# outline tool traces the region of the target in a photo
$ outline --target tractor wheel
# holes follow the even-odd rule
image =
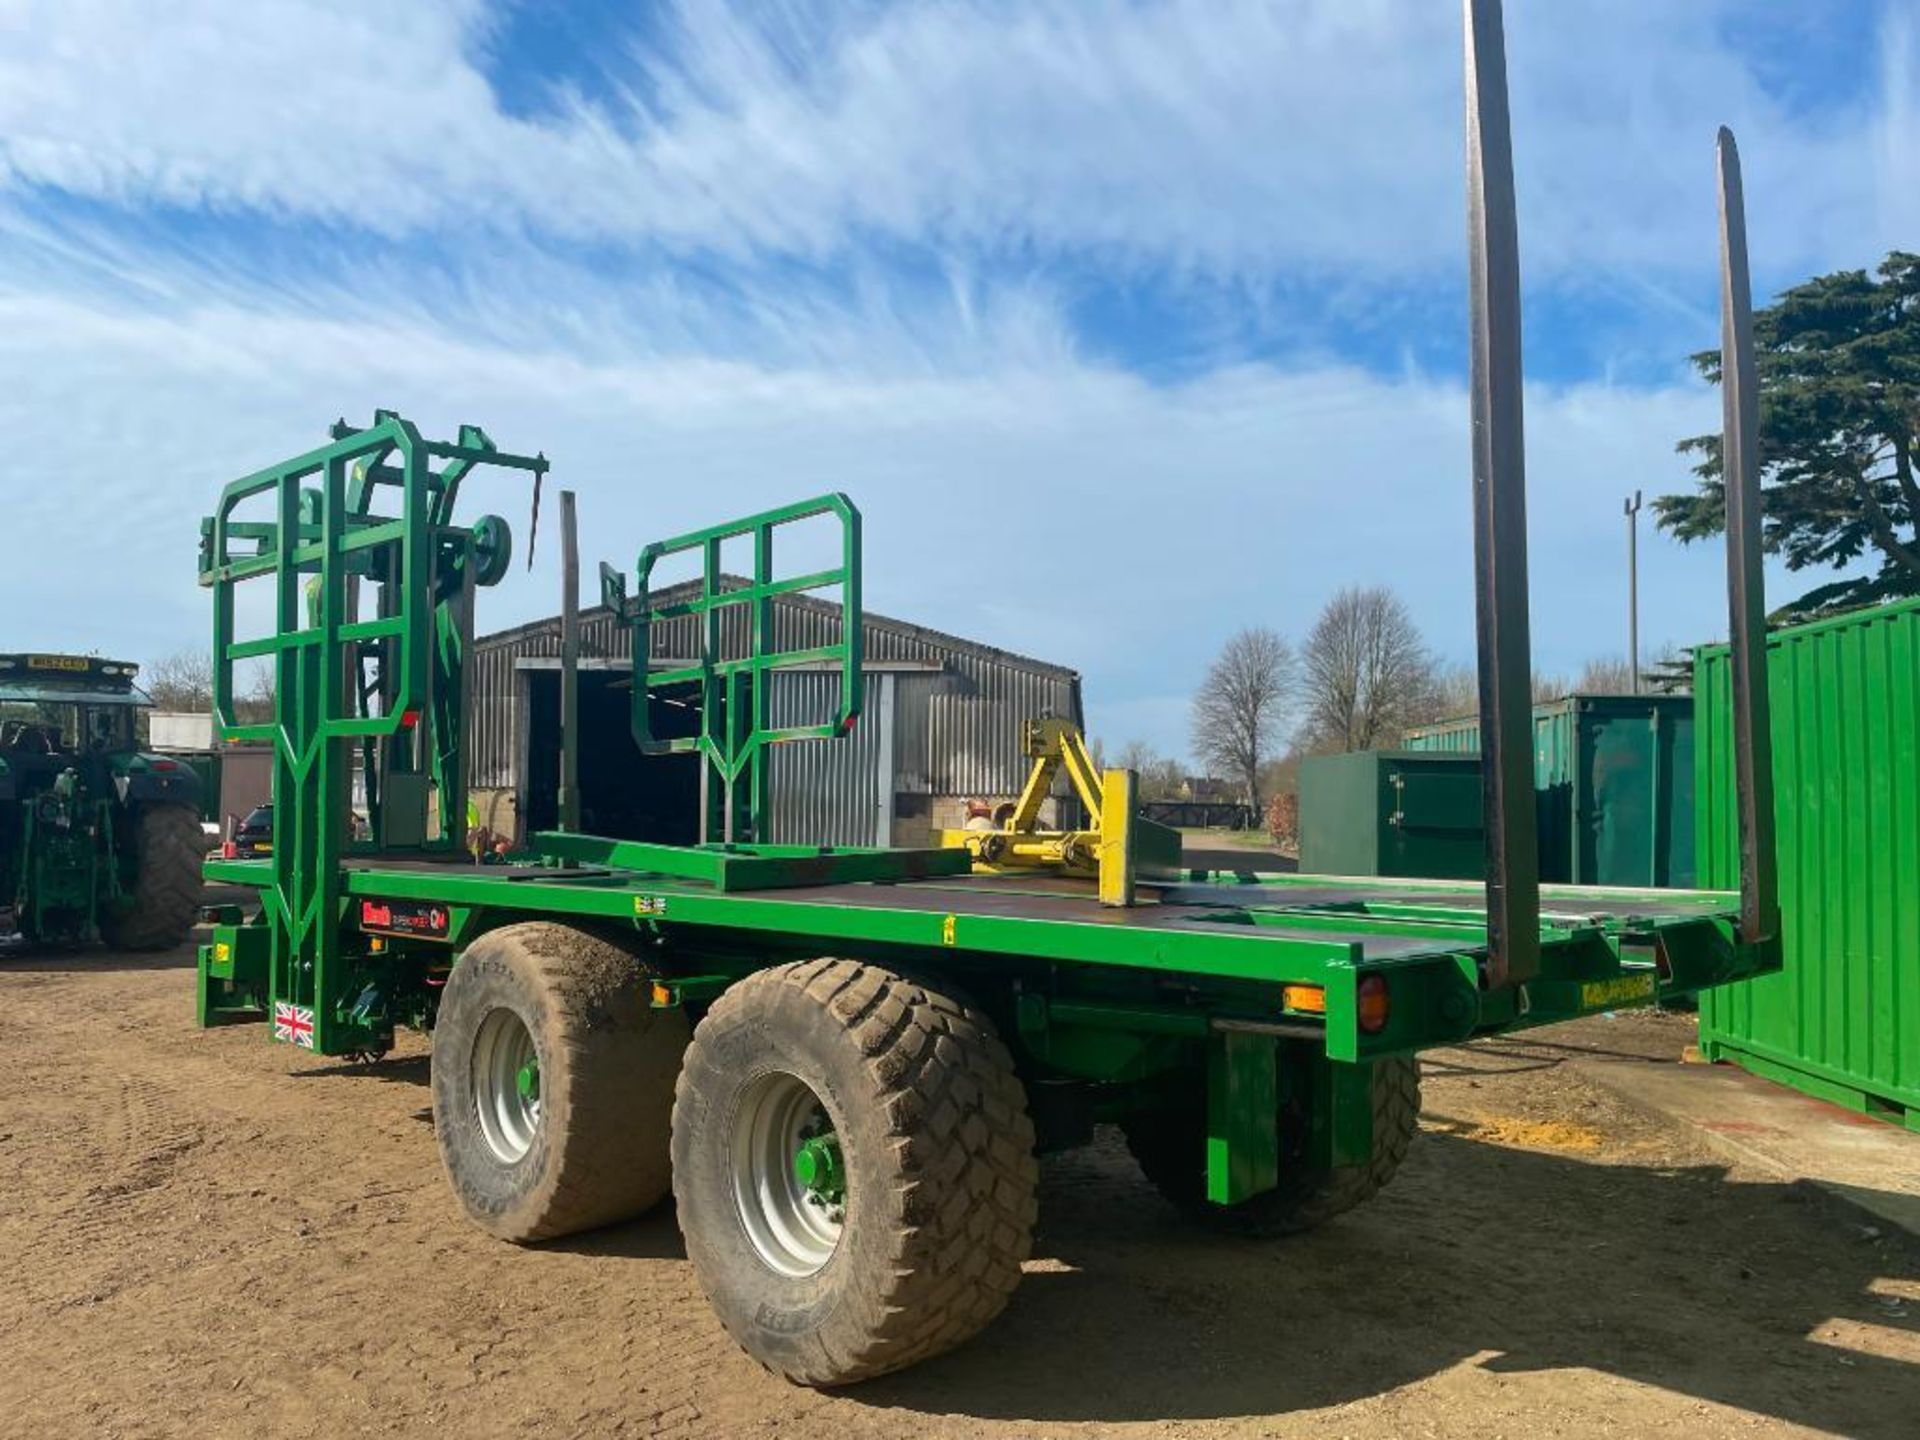
[[[738,1343],[767,1368],[801,1384],[831,1387],[881,1375],[951,1349],[978,1332],[1005,1306],[1031,1248],[1037,1178],[1033,1129],[1012,1060],[986,1018],[968,1004],[907,977],[855,960],[820,959],[759,972],[723,993],[697,1028],[678,1085],[672,1133],[674,1189],[687,1252],[713,1309]]]
[[[435,1132],[448,1179],[471,1220],[499,1237],[521,1243],[564,1235],[629,1218],[654,1206],[669,1190],[668,1133],[674,1082],[690,1029],[681,1010],[650,1008],[644,989],[649,972],[630,950],[596,934],[564,924],[529,921],[481,935],[461,955],[445,987],[434,1028],[431,1076]]]
[[[1190,1087],[1187,1099],[1175,1108],[1139,1112],[1122,1122],[1129,1147],[1147,1179],[1184,1214],[1211,1227],[1253,1237],[1288,1235],[1310,1230],[1372,1198],[1394,1177],[1416,1132],[1420,1105],[1418,1062],[1406,1056],[1372,1062],[1372,1152],[1367,1164],[1348,1167],[1316,1167],[1307,1162],[1309,1115],[1284,1103],[1279,1114],[1280,1177],[1277,1187],[1230,1207],[1211,1203],[1205,1197],[1205,1084]]]
[[[196,809],[181,805],[154,805],[138,808],[133,819],[136,874],[127,896],[127,908],[100,921],[101,938],[111,948],[133,950],[163,950],[183,943],[192,931],[202,898],[202,866],[208,845]]]

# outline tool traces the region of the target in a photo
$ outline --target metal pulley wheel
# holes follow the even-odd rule
[[[496,514],[484,514],[472,526],[473,550],[476,566],[475,583],[480,586],[490,586],[499,582],[505,575],[512,558],[512,540],[510,528],[504,518]]]

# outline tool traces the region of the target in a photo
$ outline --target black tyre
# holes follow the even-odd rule
[[[112,948],[135,950],[167,949],[184,943],[192,931],[203,894],[202,865],[208,845],[196,809],[181,805],[148,805],[133,812],[135,872],[122,909],[100,921],[101,939]]]
[[[433,1033],[432,1086],[436,1137],[448,1179],[470,1219],[502,1238],[522,1243],[573,1233],[638,1215],[664,1198],[670,1186],[668,1141],[674,1081],[690,1030],[682,1011],[648,1006],[645,967],[624,945],[570,925],[531,921],[491,931],[466,948],[445,987]]]
[[[1372,1063],[1372,1150],[1367,1164],[1348,1167],[1314,1166],[1307,1159],[1310,1119],[1303,1107],[1283,1104],[1279,1114],[1280,1177],[1278,1186],[1231,1207],[1214,1204],[1205,1199],[1205,1084],[1188,1086],[1170,1108],[1139,1112],[1122,1123],[1130,1149],[1148,1180],[1182,1212],[1209,1226],[1251,1236],[1287,1235],[1312,1229],[1370,1199],[1394,1177],[1416,1132],[1420,1105],[1418,1061],[1402,1056]]]
[[[1037,1180],[1032,1124],[1010,1056],[985,1017],[963,1001],[886,970],[853,960],[822,959],[759,972],[724,992],[697,1029],[678,1083],[672,1134],[674,1190],[689,1257],[715,1311],[734,1338],[766,1367],[799,1383],[827,1387],[871,1378],[946,1351],[974,1335],[1004,1308],[1030,1251]]]

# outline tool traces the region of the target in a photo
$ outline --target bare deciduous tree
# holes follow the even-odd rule
[[[1205,765],[1238,782],[1255,813],[1260,814],[1260,768],[1276,747],[1290,707],[1296,671],[1295,657],[1285,639],[1270,629],[1255,626],[1232,635],[1208,671],[1194,699],[1192,717],[1194,754]]]
[[[1315,749],[1350,751],[1370,749],[1396,743],[1410,726],[1424,719],[1432,708],[1435,685],[1435,665],[1405,603],[1385,587],[1349,587],[1336,594],[1323,609],[1303,648],[1303,663],[1306,697],[1305,737]]]
[[[1450,665],[1435,671],[1425,714],[1415,724],[1429,724],[1476,715],[1478,711],[1478,678],[1473,666]]]
[[[1133,770],[1139,778],[1139,795],[1142,800],[1170,800],[1182,798],[1181,793],[1185,778],[1180,762],[1176,759],[1162,755],[1145,742],[1136,739],[1128,741],[1120,750],[1112,763],[1120,768]]]
[[[276,673],[272,664],[262,659],[254,661],[248,672],[236,672],[234,677],[233,718],[242,724],[257,724],[272,721],[275,711]]]
[[[205,713],[211,709],[212,687],[212,668],[209,652],[202,650],[182,650],[143,666],[140,682],[153,699],[158,710],[170,712]]]
[[[1578,693],[1625,695],[1633,693],[1632,671],[1626,659],[1620,656],[1607,656],[1587,660],[1572,688]]]
[[[1435,673],[1427,702],[1411,724],[1415,726],[1475,717],[1479,711],[1478,678],[1473,667],[1462,665],[1446,666]],[[1536,671],[1531,676],[1530,691],[1533,702],[1539,704],[1558,700],[1571,692],[1568,683],[1562,676]]]
[[[1562,699],[1573,692],[1573,687],[1565,676],[1535,670],[1531,675],[1531,696],[1534,704],[1538,705]]]

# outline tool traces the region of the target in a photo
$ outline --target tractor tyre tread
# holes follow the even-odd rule
[[[513,923],[482,935],[465,950],[446,985],[434,1030],[432,1083],[435,1130],[448,1180],[470,1218],[499,1237],[518,1243],[552,1239],[628,1219],[653,1207],[670,1191],[668,1132],[674,1082],[690,1031],[683,1011],[650,1008],[646,986],[652,972],[625,942],[571,925],[545,921]],[[496,1008],[512,1009],[533,1036],[540,1067],[541,1115],[532,1149],[517,1162],[505,1163],[491,1150],[479,1123],[474,1094],[473,1052],[481,1021]]]
[[[827,958],[760,970],[722,993],[696,1031],[678,1086],[673,1134],[677,1209],[695,1271],[724,1326],[763,1366],[798,1383],[821,1387],[849,1384],[896,1370],[956,1347],[988,1324],[1006,1305],[1031,1250],[1038,1177],[1033,1128],[1012,1059],[987,1017],[967,1002],[925,981],[856,960]],[[821,1273],[804,1282],[779,1277],[750,1248],[730,1195],[720,1204],[733,1102],[755,1076],[740,1073],[731,1044],[756,1031],[783,1037],[805,1064],[826,1053],[848,1166],[849,1216],[838,1248]],[[802,1075],[818,1092],[827,1081]]]
[[[101,920],[101,938],[112,948],[128,950],[163,950],[182,944],[191,934],[203,898],[202,866],[207,845],[198,812],[188,805],[156,804],[139,808],[134,815],[136,872],[125,911]]]

